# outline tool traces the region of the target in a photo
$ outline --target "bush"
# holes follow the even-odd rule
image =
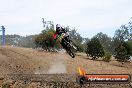
[[[98,38],[94,37],[93,37],[89,43],[88,41],[87,48],[86,52],[87,56],[91,56],[93,58],[91,59],[96,59],[100,57],[103,57],[104,56],[104,52],[103,47],[100,43]]]
[[[103,60],[103,61],[108,62],[110,61],[112,54],[108,52],[106,52],[104,57]]]
[[[59,49],[60,45],[59,42],[54,41],[53,36],[55,32],[54,29],[45,29],[47,30],[43,30],[41,34],[38,35],[35,39],[36,48],[41,48],[47,51],[49,51],[54,48]]]
[[[130,48],[130,53],[129,51],[131,57],[132,55],[132,40],[130,41],[128,41],[127,44],[128,44]]]
[[[117,61],[121,62],[125,62],[129,60],[130,58],[130,46],[125,42],[121,42],[117,48],[115,50],[116,54],[115,57],[117,60]]]

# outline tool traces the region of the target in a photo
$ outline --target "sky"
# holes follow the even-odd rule
[[[130,20],[132,16],[132,0],[0,0],[0,25],[4,25],[6,29],[6,34],[17,34],[25,36],[27,35],[38,34],[43,30],[42,18],[45,18],[46,21],[53,21],[55,25],[56,24],[59,24],[63,26],[69,26],[72,28],[76,28],[78,33],[80,33],[83,37],[87,38],[88,37],[90,38],[100,32],[102,32],[106,34],[111,37],[113,37],[115,30],[119,28],[123,24],[127,24]]]

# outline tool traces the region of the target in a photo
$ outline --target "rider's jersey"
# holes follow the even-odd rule
[[[64,33],[65,34],[64,38],[65,37],[69,36],[69,33],[65,31],[65,29],[61,27],[57,27],[56,30],[56,32],[53,36],[54,39],[56,39],[58,35],[60,36]]]

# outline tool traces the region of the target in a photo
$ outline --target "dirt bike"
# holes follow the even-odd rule
[[[73,58],[75,58],[75,52],[79,51],[78,50],[78,48],[74,42],[67,37],[65,37],[65,33],[62,33],[62,34],[59,39],[61,41],[59,42],[63,42],[61,43],[63,47],[69,55]],[[67,38],[69,39],[66,39]]]

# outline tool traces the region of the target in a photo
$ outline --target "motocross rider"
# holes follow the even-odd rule
[[[56,26],[56,31],[53,37],[55,39],[53,40],[60,39],[58,38],[62,36],[62,34],[64,34],[63,38],[64,37],[62,40],[61,38],[60,43],[64,49],[67,49],[67,46],[65,40],[64,42],[64,38],[68,43],[70,41],[69,38],[69,34],[65,28],[62,28],[58,23]]]

